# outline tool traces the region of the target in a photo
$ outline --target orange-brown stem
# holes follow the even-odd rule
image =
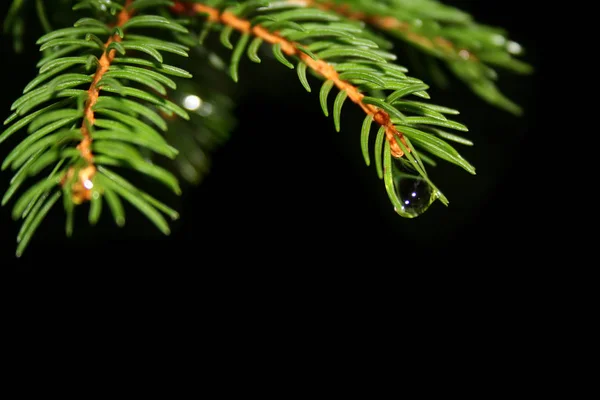
[[[367,114],[372,116],[374,121],[385,128],[386,137],[390,145],[392,156],[399,158],[405,154],[394,138],[399,137],[408,149],[402,133],[398,131],[392,122],[388,113],[371,104],[366,104],[362,101],[364,96],[357,87],[348,82],[341,80],[338,73],[332,65],[322,60],[316,60],[299,50],[301,45],[290,41],[280,36],[276,33],[270,32],[259,25],[252,26],[250,21],[242,19],[230,12],[221,13],[216,9],[202,4],[177,2],[172,9],[176,12],[183,13],[195,13],[206,14],[209,21],[221,23],[230,26],[240,32],[254,35],[271,44],[280,44],[282,52],[289,56],[295,56],[302,60],[307,66],[322,76],[327,80],[331,80],[340,91],[345,91],[350,99],[359,106]]]
[[[467,49],[459,48],[452,42],[440,36],[431,39],[425,36],[412,31],[410,24],[399,20],[395,17],[389,16],[370,15],[362,12],[352,10],[348,4],[338,4],[327,2],[320,2],[312,0],[300,0],[307,5],[326,10],[332,10],[351,19],[363,21],[385,30],[396,30],[404,34],[407,40],[424,47],[431,49],[437,49],[469,61],[478,61],[477,57]],[[297,2],[299,0],[289,0]]]
[[[87,166],[80,169],[76,180],[72,185],[72,198],[74,203],[79,204],[85,201],[90,201],[92,193],[90,182],[96,172],[96,168],[93,163],[94,159],[91,149],[92,139],[91,133],[88,128],[95,124],[95,117],[93,109],[100,95],[100,89],[97,85],[109,69],[116,55],[116,50],[111,50],[107,52],[105,51],[99,60],[96,72],[89,88],[86,102],[84,107],[83,122],[81,127],[82,139],[77,148],[80,152],[82,157],[87,161]],[[133,0],[127,0],[123,9],[118,15],[116,25],[120,27],[124,25],[132,16],[132,11],[126,9]],[[108,39],[104,46],[107,48],[112,42],[119,42],[122,40],[120,36],[116,34]],[[75,169],[71,167],[63,179],[63,183],[70,181]]]

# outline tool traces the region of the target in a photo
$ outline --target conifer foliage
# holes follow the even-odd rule
[[[16,144],[2,161],[2,170],[14,172],[9,186],[3,189],[2,206],[12,203],[12,217],[21,222],[16,255],[20,256],[49,211],[60,203],[66,214],[66,235],[72,235],[74,216],[86,203],[87,217],[93,226],[106,211],[120,227],[125,223],[125,202],[145,215],[165,234],[170,234],[169,219],[178,219],[178,212],[160,200],[161,194],[142,190],[139,183],[147,178],[158,181],[164,189],[180,195],[179,178],[198,183],[207,169],[200,160],[211,148],[224,141],[232,127],[228,95],[201,78],[209,68],[225,68],[233,81],[237,83],[242,60],[295,70],[300,85],[318,97],[325,117],[331,116],[334,128],[339,132],[344,108],[352,104],[364,113],[363,123],[354,130],[366,164],[373,165],[397,214],[408,219],[422,214],[436,199],[447,205],[448,201],[426,172],[441,159],[475,175],[475,168],[458,153],[457,146],[473,144],[462,135],[469,129],[457,120],[458,110],[430,102],[428,80],[411,75],[395,51],[396,43],[405,43],[429,64],[434,82],[442,82],[442,66],[467,84],[483,100],[517,115],[522,110],[496,87],[496,66],[518,73],[530,73],[532,68],[516,57],[523,51],[503,30],[478,24],[469,14],[434,0],[213,0],[191,1],[143,0],[14,0],[4,24],[5,33],[13,36],[16,52],[21,47],[24,14],[34,9],[47,33],[37,40],[41,54],[37,73],[12,105],[0,139]],[[210,58],[209,37],[216,37],[222,46],[230,50],[230,58],[224,67]],[[208,92],[212,102],[203,105],[200,97],[180,97],[181,88],[193,85]],[[187,120],[211,133],[208,140],[193,140],[193,130],[185,130]],[[64,10],[60,18],[47,14],[48,6]],[[192,64],[188,58],[192,52],[204,55]],[[267,56],[277,61],[262,62]],[[202,109],[208,105],[212,108],[209,113]]]

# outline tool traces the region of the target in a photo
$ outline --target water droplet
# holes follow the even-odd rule
[[[419,176],[411,173],[401,172],[397,171],[394,178],[394,185],[396,194],[402,205],[401,210],[396,209],[396,212],[403,217],[408,218],[414,218],[424,213],[437,198],[436,194],[425,180]]]
[[[94,186],[93,182],[91,180],[87,179],[88,180],[85,180],[83,184],[85,188],[89,190],[93,188]]]
[[[202,106],[202,99],[199,97],[195,95],[187,95],[183,100],[183,105],[187,110],[194,111],[198,109]]]

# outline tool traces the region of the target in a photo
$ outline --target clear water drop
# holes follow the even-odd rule
[[[187,109],[187,110],[194,111],[199,109],[202,105],[202,100],[199,96],[191,94],[192,95],[186,95],[183,100],[183,107]]]
[[[402,205],[401,209],[396,208],[396,212],[403,217],[408,218],[414,218],[424,213],[437,198],[436,194],[428,183],[418,175],[404,172],[396,172],[394,179],[394,184],[395,192]]]

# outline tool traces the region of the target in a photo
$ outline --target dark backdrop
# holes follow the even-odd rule
[[[239,267],[250,270],[267,263],[286,270],[292,267],[311,268],[388,268],[413,269],[423,267],[455,268],[465,261],[481,269],[498,268],[498,263],[534,255],[529,244],[535,237],[538,194],[546,189],[536,186],[537,159],[534,146],[541,136],[537,107],[543,70],[536,25],[532,23],[536,10],[522,7],[523,1],[506,0],[502,1],[457,1],[451,2],[470,11],[482,22],[508,28],[512,37],[527,48],[525,60],[537,66],[537,74],[528,78],[501,74],[500,87],[525,108],[525,116],[516,117],[485,104],[455,80],[449,90],[431,89],[432,101],[462,110],[458,120],[470,127],[469,137],[477,144],[472,148],[457,147],[478,169],[475,177],[443,161],[432,173],[435,181],[450,200],[449,208],[436,202],[422,217],[411,220],[400,218],[394,213],[382,183],[377,180],[374,167],[367,168],[362,159],[359,142],[361,114],[350,102],[344,106],[342,132],[335,132],[331,118],[325,118],[320,109],[317,93],[305,93],[294,72],[281,67],[269,68],[244,61],[239,88],[241,99],[236,110],[239,126],[228,143],[214,155],[212,172],[200,187],[187,189],[183,196],[173,204],[182,214],[170,237],[163,237],[133,209],[128,208],[128,225],[122,229],[115,228],[107,214],[96,229],[80,223],[73,239],[64,239],[64,218],[59,206],[42,226],[19,264],[31,268],[58,268],[60,264],[85,268],[89,262],[127,267],[182,269],[207,269]],[[2,36],[1,45],[4,67],[1,109],[7,117],[10,104],[35,74],[34,66],[38,51],[30,44],[23,55],[14,55],[9,38]],[[9,206],[0,209],[0,264],[13,264],[17,226],[11,219]],[[0,188],[6,189],[11,174],[0,172]],[[0,145],[0,159],[10,150]],[[8,2],[3,2],[1,11],[4,16]],[[87,217],[78,213],[80,222]]]

